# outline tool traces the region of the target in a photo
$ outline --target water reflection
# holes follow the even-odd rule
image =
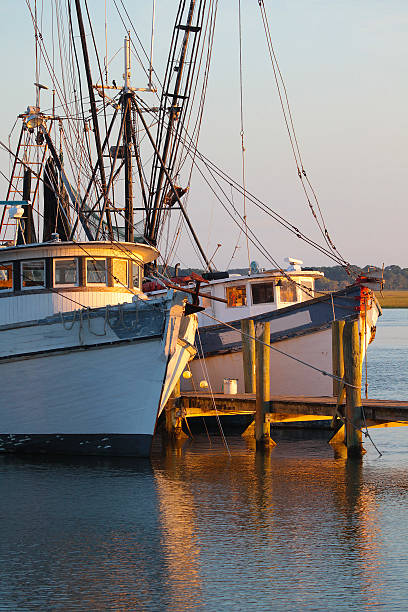
[[[389,453],[385,462],[375,464],[369,453],[362,461],[335,459],[324,438],[307,434],[288,441],[283,435],[270,453],[258,454],[239,437],[230,439],[231,459],[219,439],[196,439],[180,448],[156,448],[152,461],[114,460],[35,460],[0,457],[1,551],[0,610],[209,610],[275,610],[394,609],[408,597],[405,582],[396,587],[396,580],[408,571],[407,526],[402,520],[408,487],[406,473],[399,465],[399,455]]]
[[[341,606],[346,589],[350,600],[361,609],[381,605],[383,593],[380,514],[374,489],[365,483],[362,461],[333,460],[331,452],[318,441],[308,441],[311,453],[320,455],[311,459],[281,444],[269,454],[254,454],[238,439],[230,460],[222,447],[200,450],[199,443],[185,447],[182,459],[176,459],[168,454],[154,461],[154,471],[162,509],[160,513],[169,571],[168,577],[178,594],[177,610],[183,595],[199,607],[204,601],[209,609],[240,609],[243,601],[259,610],[273,606],[275,610],[296,605],[312,604],[314,609],[328,609],[327,602]],[[262,590],[262,598],[256,603],[251,594],[255,585]],[[304,449],[307,441],[300,444]]]

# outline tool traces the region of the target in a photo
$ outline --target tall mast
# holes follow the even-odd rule
[[[131,115],[132,103],[131,105],[133,95],[130,86],[130,35],[125,38],[124,45],[125,72],[124,73],[125,83],[121,103],[125,122],[123,136],[124,163],[125,167],[125,241],[129,242],[133,242],[134,236],[133,213],[133,194],[132,171],[132,113]]]
[[[94,131],[96,148],[100,174],[104,201],[103,207],[101,213],[101,217],[106,214],[109,237],[113,240],[113,233],[110,213],[108,206],[106,179],[104,167],[98,120],[97,115],[96,105],[91,76],[89,57],[87,48],[86,39],[80,3],[80,0],[75,0],[75,4],[83,54],[90,102],[92,119]],[[99,227],[95,238],[98,239],[100,227]]]
[[[186,25],[178,27],[184,31],[184,35],[181,50],[180,59],[177,66],[177,76],[173,92],[165,92],[165,96],[171,96],[172,98],[168,120],[166,136],[161,157],[164,165],[166,165],[173,129],[174,122],[178,119],[179,111],[179,97],[189,38],[190,32],[197,29],[192,27],[192,23],[196,0],[190,0],[190,3]],[[162,194],[162,188],[165,177],[164,167],[161,165],[155,189],[156,189],[150,222],[147,237],[151,243],[156,244],[157,240],[157,223],[159,215],[159,210]]]

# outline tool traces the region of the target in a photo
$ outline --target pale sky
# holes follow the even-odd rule
[[[408,3],[398,0],[265,0],[273,41],[287,88],[305,167],[316,191],[332,238],[346,259],[356,264],[397,264],[408,268],[407,238],[406,179],[408,173],[407,128]],[[299,183],[275,88],[257,0],[243,0],[243,50],[246,180],[248,189],[317,240],[318,234]],[[204,120],[199,149],[236,179],[240,180],[241,151],[239,109],[238,0],[224,0],[220,4]],[[0,37],[2,48],[1,140],[6,141],[17,114],[34,102],[34,49],[31,22],[25,0],[2,0],[0,4]],[[214,262],[220,270],[229,263],[239,232],[199,179],[193,179],[188,202],[189,214],[209,257],[221,242]],[[287,255],[302,259],[306,265],[332,265],[331,261],[295,238],[248,204],[248,223],[280,264]],[[177,1],[157,0],[156,71],[162,75]],[[150,0],[127,0],[126,5],[137,29],[147,43],[152,4]],[[124,31],[113,10],[109,8],[109,56],[123,44]],[[192,266],[200,265],[184,232],[173,261]],[[96,13],[95,30],[103,50],[104,41],[103,24],[105,0],[89,0],[90,11]],[[231,267],[246,266],[247,258],[243,237]],[[271,265],[250,246],[250,257],[266,267]],[[113,63],[110,77],[121,83],[121,66]],[[0,168],[7,173],[8,156],[0,151]],[[43,0],[44,11],[50,10],[51,0]],[[242,210],[242,201],[234,195],[235,204]],[[1,178],[0,187],[5,198],[5,181]],[[45,69],[41,74],[42,82],[48,83]],[[142,78],[135,68],[134,80]]]

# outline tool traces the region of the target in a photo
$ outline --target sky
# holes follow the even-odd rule
[[[317,194],[330,235],[345,259],[357,265],[398,265],[408,268],[406,187],[407,181],[408,3],[398,0],[265,0],[273,43],[286,84],[305,169]],[[321,241],[299,182],[279,104],[257,1],[242,0],[243,96],[246,180],[248,189],[315,239]],[[241,154],[239,85],[238,0],[223,0],[219,7],[211,70],[199,149],[237,180],[241,181]],[[3,0],[0,4],[0,29],[3,94],[0,101],[2,121],[0,140],[6,141],[17,114],[34,102],[34,49],[31,20],[24,0]],[[199,177],[193,177],[188,200],[188,210],[197,233],[210,258],[220,243],[213,261],[222,270],[230,261],[240,232],[226,215]],[[248,224],[281,266],[287,256],[299,258],[308,266],[333,265],[332,261],[296,238],[248,204]],[[154,53],[156,71],[162,75],[177,1],[156,0],[157,17]],[[126,0],[126,5],[138,31],[148,44],[152,2],[148,0]],[[124,30],[109,2],[108,56],[123,45]],[[189,238],[184,231],[173,260],[184,267],[200,265]],[[97,40],[104,46],[104,0],[87,0],[94,18]],[[242,235],[230,267],[244,267],[249,262]],[[250,246],[250,259],[258,261],[261,267],[272,267],[270,262]],[[110,76],[120,82],[122,66],[112,61]],[[0,151],[0,169],[8,173],[8,156]],[[50,10],[51,0],[36,0],[45,13]],[[234,195],[236,206],[242,210],[242,199]],[[135,69],[134,80],[143,81],[143,76]],[[5,181],[0,179],[0,188],[5,192]],[[47,82],[45,70],[41,82]]]

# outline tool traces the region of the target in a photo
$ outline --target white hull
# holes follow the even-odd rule
[[[333,396],[333,379],[321,372],[332,373],[332,304],[314,300],[302,304],[295,308],[278,310],[270,319],[271,343],[276,350],[270,349],[270,390],[273,395],[309,396]],[[182,389],[188,391],[200,388],[200,381],[207,380],[210,389],[215,393],[223,393],[224,379],[237,379],[237,393],[245,393],[242,346],[239,321],[235,329],[219,326],[212,328],[198,328],[203,342],[205,359],[196,359],[190,363],[192,378],[182,382]],[[359,319],[362,358],[371,339],[380,311],[377,301],[373,300],[365,318],[365,312],[360,312]],[[350,317],[350,311],[356,308],[355,298],[338,296],[336,305],[337,319]],[[261,318],[268,321],[268,312]]]
[[[194,341],[196,322],[195,317],[184,317],[180,297],[157,301],[155,306],[150,303],[139,305],[132,304],[109,308],[110,323],[108,324],[105,309],[79,315],[63,322],[57,315],[37,324],[0,330],[0,370],[2,383],[0,387],[0,449],[9,452],[66,452],[79,454],[126,455],[148,455],[162,396],[168,397],[175,383],[179,367],[191,358],[190,342]]]

